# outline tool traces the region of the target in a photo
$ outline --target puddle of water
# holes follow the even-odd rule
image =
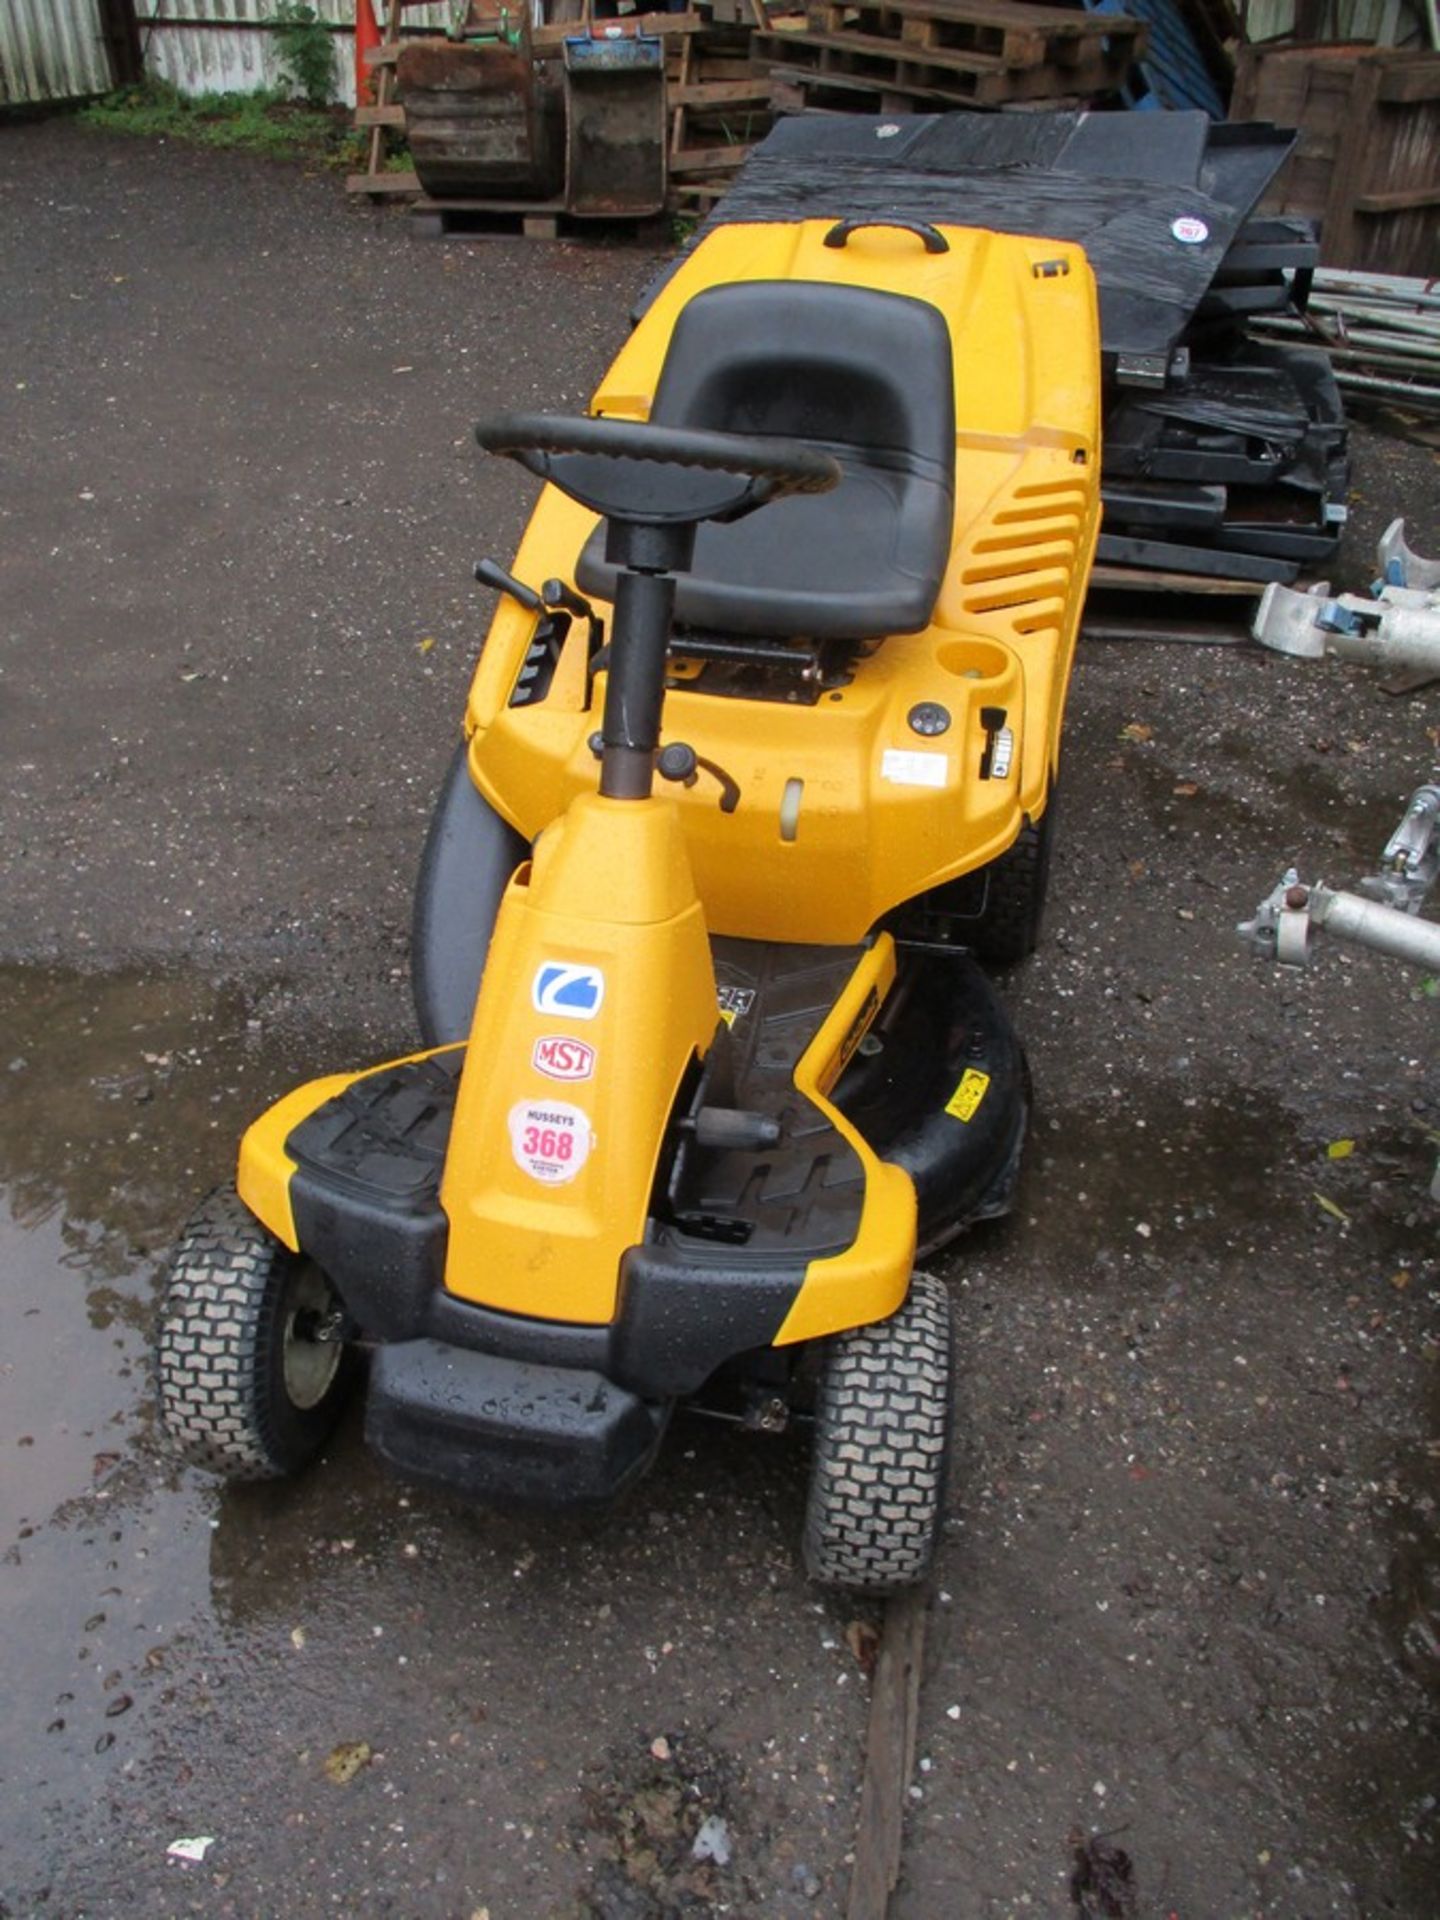
[[[107,1313],[97,1329],[84,1287],[76,1284],[59,1212],[32,1225],[0,1214],[0,1269],[6,1277],[0,1300],[0,1394],[5,1470],[0,1479],[0,1540],[7,1544],[26,1536],[65,1502],[85,1495],[109,1478],[130,1447],[133,1435],[136,1387],[144,1369],[144,1342],[128,1320],[128,1309],[139,1304],[134,1294],[110,1288],[126,1312]]]
[[[60,1848],[46,1810],[91,1797],[128,1754],[131,1712],[162,1685],[167,1640],[209,1612],[214,1490],[166,1462],[152,1429],[149,1339],[168,1245],[199,1192],[228,1176],[242,1123],[302,1070],[283,1031],[268,1033],[240,992],[173,975],[91,976],[0,968],[0,1499],[0,1659],[6,1674],[8,1738],[0,1752],[0,1852],[23,1846],[31,1859]]]
[[[290,1079],[319,1067],[295,1062],[293,1040],[255,1015],[254,1004],[237,990],[171,974],[92,976],[0,967],[0,1179],[13,1219],[23,1228],[58,1219],[65,1268],[77,1275],[97,1327],[118,1313],[137,1324],[142,1309],[130,1280],[137,1262],[167,1243],[198,1193],[229,1174],[242,1124]]]

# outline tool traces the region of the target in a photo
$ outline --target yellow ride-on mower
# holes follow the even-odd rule
[[[899,220],[722,226],[697,246],[646,312],[581,419],[509,414],[481,422],[477,438],[546,482],[512,567],[476,569],[501,595],[423,860],[413,967],[424,1052],[300,1087],[255,1122],[241,1142],[237,1187],[212,1198],[178,1246],[163,1313],[158,1369],[164,1424],[188,1458],[237,1479],[289,1473],[321,1447],[362,1348],[367,1439],[399,1471],[490,1504],[604,1502],[650,1467],[677,1402],[696,1402],[765,1429],[813,1423],[804,1560],[818,1581],[884,1591],[922,1578],[942,1528],[953,1387],[949,1296],[914,1258],[1009,1205],[1027,1116],[1025,1059],[981,963],[1013,962],[1033,947],[1046,883],[1062,712],[1097,523],[1099,367],[1094,280],[1075,246]]]

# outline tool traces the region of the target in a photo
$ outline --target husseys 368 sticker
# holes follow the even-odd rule
[[[581,1171],[589,1156],[593,1139],[589,1118],[580,1108],[566,1102],[530,1101],[519,1102],[509,1110],[509,1128],[513,1158],[521,1170],[540,1183],[555,1185],[567,1183]]]

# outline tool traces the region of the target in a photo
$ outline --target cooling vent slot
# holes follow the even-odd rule
[[[1071,583],[1087,502],[1086,488],[1072,480],[1022,485],[992,518],[985,533],[976,539],[961,575],[964,612],[974,615],[1010,610],[1017,614],[1015,625],[1022,632],[1053,625],[1058,620]]]

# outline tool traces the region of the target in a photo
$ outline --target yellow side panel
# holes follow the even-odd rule
[[[664,740],[687,742],[732,774],[743,795],[734,814],[721,814],[709,775],[676,796],[700,897],[712,932],[757,938],[854,943],[895,905],[995,858],[1048,803],[1086,579],[1098,531],[1098,333],[1093,275],[1076,246],[947,227],[948,254],[925,255],[914,236],[878,227],[855,234],[841,251],[822,246],[829,221],[718,228],[681,266],[618,355],[591,403],[595,412],[646,418],[677,314],[705,286],[743,279],[787,279],[861,285],[926,300],[943,312],[951,331],[957,415],[956,502],[952,558],[927,630],[889,638],[855,664],[850,682],[810,704],[717,698],[692,688],[694,668],[678,659],[665,707]],[[481,792],[530,839],[596,783],[589,743],[604,699],[603,673],[586,709],[583,631],[572,626],[549,696],[532,706],[507,705],[537,623],[512,602],[501,603],[473,684],[467,716],[472,774]],[[548,487],[542,492],[514,567],[532,585],[553,574],[573,584],[575,563],[596,518]],[[1003,709],[1015,746],[1009,777],[980,781],[984,709]],[[951,717],[944,734],[918,737],[908,719],[920,702],[940,703]]]
[[[241,1140],[237,1170],[237,1188],[240,1198],[263,1225],[293,1251],[300,1251],[289,1191],[289,1181],[297,1169],[284,1146],[295,1127],[355,1082],[390,1068],[454,1049],[442,1047],[380,1064],[358,1072],[327,1076],[304,1084],[284,1096],[249,1126]]]
[[[889,990],[896,972],[894,943],[886,933],[865,956],[798,1065],[794,1075],[797,1088],[823,1112],[861,1158],[866,1182],[860,1225],[853,1244],[840,1254],[810,1263],[803,1284],[773,1343],[780,1346],[817,1338],[890,1317],[902,1303],[908,1289],[916,1242],[917,1203],[913,1184],[905,1171],[879,1159],[853,1125],[825,1098]]]
[[[498,1310],[573,1323],[606,1324],[614,1317],[621,1255],[643,1239],[659,1152],[683,1074],[712,1041],[719,1015],[709,944],[673,801],[622,802],[586,795],[540,841],[531,871],[518,874],[505,896],[490,947],[458,1096],[440,1197],[451,1226],[444,1283],[453,1294]]]

